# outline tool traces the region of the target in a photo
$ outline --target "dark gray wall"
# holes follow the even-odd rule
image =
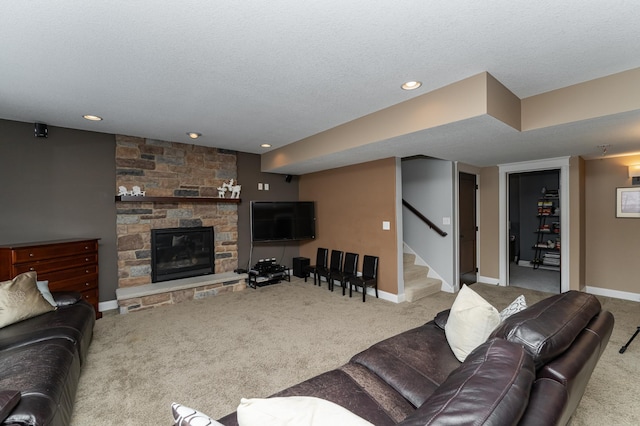
[[[275,243],[255,243],[252,251],[251,236],[250,209],[251,201],[298,201],[298,178],[294,175],[290,182],[286,182],[285,175],[261,172],[260,156],[256,154],[243,153],[239,152],[237,157],[238,181],[242,186],[241,199],[238,209],[238,267],[246,269],[254,264],[261,258],[276,258],[278,263],[292,267],[292,258],[299,256],[299,242]],[[258,190],[258,183],[269,183],[270,191]]]
[[[542,171],[522,173],[516,174],[515,180],[510,177],[510,184],[517,183],[518,187],[517,192],[517,200],[511,199],[509,204],[518,203],[518,206],[513,210],[518,212],[518,221],[519,233],[517,234],[517,242],[519,246],[520,259],[524,261],[529,261],[533,260],[535,250],[532,248],[535,244],[537,236],[535,232],[538,226],[537,207],[538,200],[543,196],[541,191],[543,187],[555,190],[559,190],[559,178],[560,174],[559,170]],[[513,220],[512,223],[512,232],[514,225]],[[515,193],[511,191],[511,196]]]
[[[28,123],[0,120],[0,215],[0,244],[75,238],[99,238],[99,280],[101,301],[114,300],[117,280],[115,181],[115,139],[113,135],[60,128],[49,126],[48,138],[34,138],[34,123]]]

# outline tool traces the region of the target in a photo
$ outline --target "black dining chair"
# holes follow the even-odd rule
[[[331,279],[331,275],[335,272],[339,272],[342,267],[344,253],[339,250],[332,250],[329,264],[329,268],[319,269],[318,272],[318,283],[321,287],[321,278],[324,277],[328,284],[328,289],[333,290],[333,285]]]
[[[366,292],[366,287],[373,287],[375,290],[375,295],[378,299],[378,282],[377,278],[378,270],[378,262],[379,258],[377,256],[365,255],[363,258],[363,267],[362,276],[354,276],[349,279],[349,296],[352,297],[352,289],[354,285],[357,292],[357,286],[362,287],[363,295],[363,302],[365,302]]]
[[[316,279],[318,276],[318,270],[320,269],[324,270],[327,268],[328,256],[328,249],[324,248],[317,248],[316,261],[315,265],[310,265],[305,267],[303,272],[305,273],[305,282],[307,282],[307,277],[311,274],[313,274],[314,282],[314,286],[316,283]]]
[[[347,252],[345,255],[342,270],[331,273],[330,277],[331,281],[330,287],[333,292],[333,287],[334,281],[339,281],[342,288],[342,295],[345,296],[346,287],[348,280],[352,277],[357,275],[357,268],[359,257],[360,256],[356,253]]]

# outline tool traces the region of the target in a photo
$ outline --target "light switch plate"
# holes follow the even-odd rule
[[[390,222],[388,221],[383,221],[382,224],[382,229],[385,230],[390,230]]]

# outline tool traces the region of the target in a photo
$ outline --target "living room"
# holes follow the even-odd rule
[[[343,65],[364,39],[343,50],[325,28],[314,42],[322,62],[303,45],[282,49],[315,57],[298,70],[310,71],[320,62],[334,65],[316,73],[310,89],[295,67],[275,65],[298,63],[295,56],[269,57],[253,46],[241,56],[212,39],[175,50],[172,37],[158,30],[164,18],[156,14],[134,38],[153,33],[134,49],[145,61],[135,62],[128,75],[119,56],[105,60],[83,49],[61,60],[69,35],[41,16],[22,42],[18,31],[8,32],[3,53],[32,51],[42,41],[43,65],[21,53],[1,87],[4,98],[0,106],[0,177],[4,183],[0,196],[0,245],[72,238],[99,238],[99,310],[109,315],[119,308],[116,289],[151,283],[148,273],[131,280],[130,266],[146,267],[147,258],[129,258],[149,249],[146,237],[132,250],[123,250],[124,210],[154,209],[153,203],[115,202],[119,184],[141,184],[147,196],[165,196],[159,191],[216,187],[231,178],[243,186],[238,204],[198,204],[197,209],[206,223],[211,212],[237,214],[237,223],[217,230],[229,250],[216,261],[216,273],[250,268],[259,258],[274,258],[290,268],[294,257],[314,258],[318,246],[380,256],[379,288],[382,300],[401,305],[404,299],[402,255],[406,229],[403,208],[402,159],[425,155],[445,162],[451,173],[443,178],[453,200],[433,211],[431,199],[422,200],[425,214],[446,228],[448,236],[428,248],[450,259],[437,272],[447,278],[451,291],[459,290],[457,176],[462,171],[476,176],[478,187],[477,271],[480,283],[505,285],[508,280],[508,225],[505,180],[514,171],[562,167],[562,194],[567,200],[563,231],[562,291],[575,290],[631,302],[640,300],[633,254],[640,221],[616,215],[616,188],[634,188],[630,167],[640,163],[638,139],[640,70],[634,43],[637,25],[626,27],[634,13],[621,7],[599,13],[608,17],[600,40],[574,20],[570,36],[562,35],[565,24],[552,20],[547,33],[534,18],[525,22],[545,39],[540,45],[558,46],[558,52],[542,47],[531,48],[530,58],[522,59],[521,46],[530,46],[531,37],[511,41],[501,55],[521,59],[500,68],[507,59],[454,63],[444,46],[438,53],[452,61],[450,66],[434,66],[428,58],[405,60],[411,71],[380,71],[380,76],[350,88],[336,76],[345,76]],[[119,148],[127,137],[140,143],[191,150],[195,147],[226,156],[230,167],[204,184],[183,181],[173,188],[161,188],[135,175],[126,175]],[[250,202],[264,200],[316,202],[317,239],[283,244],[252,244],[250,232]],[[357,27],[381,46],[380,54],[352,55],[357,68],[349,83],[384,67],[377,58],[390,57],[389,33],[404,24],[391,25],[373,11],[371,18],[383,31],[362,22]],[[191,75],[178,65],[171,83],[141,84],[186,52],[200,50],[244,67],[230,66],[226,72],[215,60],[201,67],[208,72]],[[75,85],[67,80],[65,63],[101,68],[110,83],[95,92],[87,82]],[[235,73],[250,82],[258,70],[270,70],[251,90],[223,82]],[[399,77],[426,80],[417,92],[401,91]],[[276,10],[266,13],[290,31],[302,29]],[[265,84],[299,73],[293,89]],[[79,16],[65,9],[66,16],[51,12],[81,33],[89,30],[71,23]],[[287,30],[268,43],[269,51],[283,53],[273,45],[287,42]],[[372,88],[382,80],[395,88],[377,96]],[[490,7],[486,16],[514,16],[510,5],[501,12]],[[134,14],[119,13],[111,22],[135,23]],[[329,28],[344,30],[353,15],[346,14]],[[34,137],[34,123],[47,124],[47,137]],[[28,20],[29,8],[11,7],[10,13]],[[80,116],[91,113],[105,116],[103,122],[88,122]],[[138,100],[144,98],[144,107],[159,106],[158,111],[138,113]],[[256,56],[256,70],[246,75],[246,58]],[[505,40],[502,31],[487,30],[486,39]],[[312,13],[295,8],[294,16],[306,23]],[[411,121],[408,109],[418,116],[426,109],[430,119]],[[126,36],[112,35],[115,45],[124,50]],[[432,115],[435,101],[452,109]],[[89,11],[85,22],[99,21],[102,32],[104,21]],[[584,36],[583,53],[569,55]],[[195,112],[190,97],[209,109]],[[518,33],[515,19],[503,31]],[[598,16],[585,16],[583,22],[600,23]],[[211,72],[221,81],[208,87]],[[207,34],[209,22],[200,22],[200,31]],[[193,129],[201,133],[196,140],[186,135]],[[469,49],[452,56],[473,57]],[[245,108],[235,109],[235,99],[243,100]],[[260,141],[273,143],[272,148],[259,148]],[[563,16],[574,16],[577,10],[568,8]],[[345,107],[361,95],[360,105]],[[453,7],[441,19],[457,15]],[[323,48],[322,36],[334,41]],[[119,93],[100,102],[100,95]],[[474,39],[472,31],[460,40]],[[184,11],[170,9],[184,18]],[[635,325],[621,334],[633,333]],[[597,57],[607,50],[606,60]],[[17,84],[20,72],[26,79]]]

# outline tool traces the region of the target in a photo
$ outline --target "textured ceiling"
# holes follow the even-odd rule
[[[94,131],[192,143],[185,133],[192,130],[203,133],[197,144],[263,154],[262,142],[278,148],[481,72],[488,72],[521,99],[640,66],[640,2],[632,1],[469,1],[271,0],[220,1],[190,0],[175,2],[151,0],[94,2],[32,0],[5,2],[0,6],[0,118]],[[597,155],[597,144],[611,144],[610,153],[640,151],[640,122],[638,113],[630,113],[521,133],[489,118],[472,119],[289,166],[278,172],[299,174],[389,156],[430,155],[480,166],[564,155]],[[423,87],[413,92],[401,91],[399,85],[406,80],[421,80]],[[84,113],[105,117],[96,124],[81,118]]]

